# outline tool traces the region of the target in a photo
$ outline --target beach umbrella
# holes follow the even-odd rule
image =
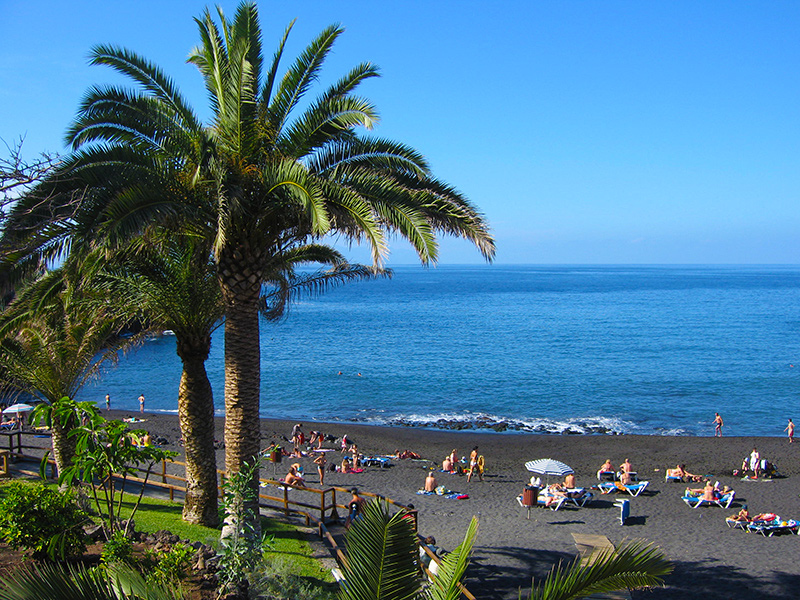
[[[13,414],[18,416],[19,414],[28,412],[33,411],[35,407],[31,405],[24,403],[17,403],[2,410],[3,414]]]
[[[557,476],[561,477],[574,472],[573,469],[564,463],[550,458],[531,460],[524,464],[527,470],[537,474],[543,474],[547,476],[549,483],[549,476]]]

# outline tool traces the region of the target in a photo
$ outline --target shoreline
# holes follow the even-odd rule
[[[391,454],[409,448],[428,461],[395,460],[391,468],[368,467],[360,474],[325,473],[325,486],[357,487],[418,508],[420,533],[435,536],[439,545],[452,550],[459,543],[473,514],[481,520],[475,550],[465,585],[480,598],[518,599],[520,587],[528,591],[532,575],[539,582],[558,561],[571,561],[578,554],[571,533],[605,535],[616,545],[627,539],[644,539],[656,543],[675,564],[675,572],[666,578],[667,588],[634,593],[634,598],[673,599],[702,596],[737,599],[795,598],[800,579],[800,567],[795,558],[798,540],[790,534],[769,538],[728,528],[724,519],[747,503],[751,513],[774,512],[785,518],[800,518],[800,444],[788,444],[785,437],[704,437],[640,435],[549,435],[515,432],[455,431],[333,422],[302,421],[306,435],[313,429],[339,438],[346,433],[364,455]],[[516,500],[530,476],[523,463],[537,458],[555,458],[573,467],[580,487],[596,485],[596,470],[609,457],[616,466],[629,457],[641,479],[651,481],[644,495],[631,499],[631,519],[621,528],[613,497],[595,493],[595,500],[584,508],[532,509],[529,521]],[[690,472],[706,474],[736,490],[736,500],[728,510],[716,507],[690,508],[680,499],[686,484],[665,483],[663,470],[684,462]],[[431,464],[440,469],[442,459],[454,448],[465,457],[476,444],[486,459],[485,481],[466,481],[466,477],[435,471],[438,484],[470,496],[467,500],[417,495]],[[147,421],[130,425],[167,439],[166,449],[182,452],[177,414],[113,410],[100,412],[108,418],[143,417]],[[754,446],[778,468],[784,479],[743,482],[731,474]],[[319,487],[317,471],[310,458],[287,459],[280,465],[265,464],[261,477],[283,476],[291,462],[301,462],[309,486]],[[273,439],[289,438],[295,420],[261,419],[262,449]],[[216,417],[216,439],[223,439],[224,418]],[[217,451],[217,468],[224,468],[224,450]],[[341,460],[340,452],[330,452],[329,463]],[[323,447],[339,449],[338,440]]]

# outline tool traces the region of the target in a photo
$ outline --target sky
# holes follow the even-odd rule
[[[379,65],[383,77],[366,82],[358,91],[376,105],[382,119],[372,134],[408,143],[426,155],[436,176],[462,191],[488,219],[496,240],[498,264],[799,264],[800,258],[800,45],[797,41],[800,2],[655,2],[423,1],[385,2],[381,1],[258,1],[266,55],[270,58],[286,26],[296,18],[285,56],[293,58],[326,26],[338,22],[346,29],[328,60],[318,91],[363,60]],[[159,65],[174,79],[199,115],[208,119],[207,97],[196,69],[184,61],[199,39],[194,19],[210,4],[193,1],[0,1],[0,138],[8,145],[23,136],[26,156],[33,157],[42,151],[64,152],[63,135],[89,85],[123,82],[107,68],[87,66],[91,46],[105,42],[130,48]],[[483,263],[480,253],[463,240],[443,239],[439,264]],[[392,240],[389,266],[416,262],[414,254],[402,240]],[[346,249],[351,260],[368,261],[365,249]],[[238,2],[223,1],[219,5],[232,18]]]

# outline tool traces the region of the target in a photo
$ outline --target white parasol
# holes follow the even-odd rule
[[[543,474],[547,476],[549,482],[549,476],[557,476],[561,477],[574,472],[573,469],[564,463],[550,458],[540,459],[530,461],[524,464],[527,470],[537,474]]]

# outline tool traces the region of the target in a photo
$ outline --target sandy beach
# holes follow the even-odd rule
[[[325,485],[356,486],[365,491],[384,495],[402,503],[413,503],[420,513],[420,533],[435,536],[439,545],[450,550],[458,544],[472,515],[480,517],[479,536],[466,584],[480,598],[518,598],[520,588],[529,590],[531,578],[543,578],[555,562],[573,560],[577,553],[571,533],[604,534],[616,545],[627,539],[643,539],[657,543],[676,566],[664,589],[634,593],[634,597],[661,599],[701,597],[724,599],[795,598],[800,587],[800,566],[796,558],[800,540],[794,535],[765,536],[727,528],[724,518],[746,503],[751,513],[774,512],[785,518],[800,518],[798,463],[800,444],[790,445],[785,438],[540,435],[455,432],[409,428],[386,428],[343,423],[329,424],[306,422],[303,431],[319,430],[338,438],[347,433],[365,455],[392,454],[398,449],[410,449],[429,461],[401,460],[388,469],[370,467],[357,474],[326,473]],[[574,468],[579,486],[595,486],[597,469],[607,457],[617,466],[628,457],[642,480],[651,481],[645,493],[631,500],[631,518],[625,527],[619,525],[619,510],[613,506],[614,495],[599,495],[585,508],[533,509],[529,521],[516,500],[530,476],[523,466],[527,460],[552,457]],[[716,507],[689,508],[681,499],[684,484],[664,482],[664,470],[682,461],[690,472],[707,475],[736,491],[736,499],[729,511]],[[452,448],[465,457],[476,444],[486,460],[485,480],[467,482],[465,477],[436,471],[437,483],[469,495],[469,499],[459,500],[417,495],[431,464],[439,465]],[[777,467],[784,478],[760,481],[742,481],[731,473],[754,446]],[[177,416],[145,413],[146,422],[136,425],[170,441],[166,447],[180,452]],[[263,445],[291,434],[292,421],[262,420]],[[317,471],[310,458],[300,458],[309,486],[318,486]],[[114,418],[143,415],[113,410],[108,415]],[[268,464],[261,475],[271,478],[273,466]],[[218,419],[218,439],[222,439],[223,419]],[[289,464],[283,463],[276,472],[281,477]],[[222,468],[224,451],[218,452],[218,466]],[[330,453],[331,461],[340,457],[340,453]],[[338,448],[338,444],[328,443],[323,447]]]

